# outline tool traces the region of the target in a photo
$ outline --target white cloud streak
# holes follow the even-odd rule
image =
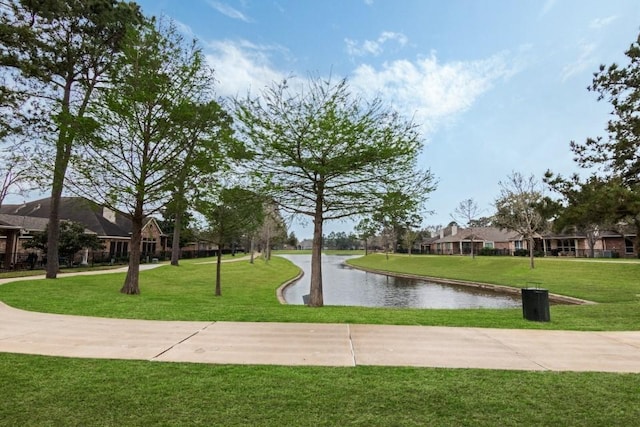
[[[434,52],[428,57],[414,61],[400,60],[386,63],[377,68],[368,64],[360,64],[349,76],[349,84],[355,92],[370,100],[377,97],[407,117],[412,118],[421,125],[425,134],[429,134],[467,110],[500,79],[506,79],[518,71],[517,66],[507,63],[507,53],[498,54],[483,60],[440,63]],[[275,68],[271,59],[272,55],[287,53],[286,49],[279,46],[258,45],[245,41],[211,41],[205,48],[208,62],[215,70],[217,82],[216,92],[222,96],[244,96],[249,90],[254,97],[263,89],[290,76],[290,73],[280,71]]]
[[[558,0],[546,0],[546,1],[543,6],[543,7],[540,12],[539,16],[542,17],[544,16],[552,10],[555,5],[557,1]]]
[[[485,60],[463,62],[439,63],[434,53],[429,57],[414,62],[403,60],[386,63],[378,70],[367,64],[357,66],[350,83],[369,98],[377,96],[389,103],[397,110],[407,116],[412,117],[421,125],[426,133],[432,132],[457,115],[469,109],[482,94],[490,90],[496,80],[510,77],[516,70],[508,67],[504,54],[496,55]]]
[[[595,67],[598,61],[594,58],[593,53],[596,49],[596,44],[592,43],[582,43],[579,48],[579,55],[576,60],[564,66],[561,72],[561,80],[564,82],[574,76],[588,69]]]
[[[394,41],[401,47],[406,45],[409,39],[403,34],[384,30],[376,40],[366,40],[360,43],[360,42],[350,39],[345,39],[347,53],[351,56],[362,56],[369,55],[378,56],[384,51],[383,45],[390,41]]]
[[[207,3],[213,8],[222,14],[233,19],[241,20],[248,23],[253,21],[240,11],[226,4],[217,1],[209,0]]]
[[[257,95],[259,91],[276,81],[280,81],[286,76],[274,68],[269,57],[270,53],[274,51],[282,51],[281,47],[256,45],[245,40],[237,42],[225,40],[210,42],[205,48],[208,64],[214,68],[217,82],[216,92],[220,95],[233,97],[245,95],[247,91],[251,91],[253,95]]]
[[[595,30],[599,30],[610,25],[612,23],[617,19],[617,16],[613,15],[605,18],[597,18],[590,22],[589,26],[590,28]]]

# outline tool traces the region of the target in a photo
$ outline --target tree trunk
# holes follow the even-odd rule
[[[255,244],[253,235],[250,240],[250,264],[254,264],[254,246]]]
[[[63,126],[60,130],[57,143],[51,195],[51,204],[48,225],[46,278],[51,279],[55,279],[59,270],[59,252],[58,248],[60,233],[60,222],[59,213],[60,205],[66,172],[71,152],[71,142],[67,140],[68,124],[66,130]],[[66,111],[69,111],[67,106]]]
[[[218,244],[217,258],[216,267],[216,275],[215,292],[215,296],[221,296],[221,272],[222,250],[222,245]]]
[[[58,246],[60,233],[59,218],[59,207],[61,199],[62,187],[62,181],[55,178],[58,174],[58,170],[54,171],[54,179],[51,196],[51,204],[48,222],[47,233],[47,251],[46,255],[47,259],[46,266],[46,279],[55,279],[59,270],[59,255]]]
[[[474,239],[472,235],[471,240],[471,255],[472,259],[475,259],[474,244]]]
[[[634,218],[634,223],[636,231],[636,236],[633,242],[634,249],[636,257],[640,259],[640,219],[636,218],[635,220]]]
[[[124,284],[120,291],[122,293],[132,295],[136,295],[140,294],[139,283],[140,260],[141,252],[142,231],[143,221],[142,209],[136,209],[137,213],[132,216],[132,234],[131,238],[128,269]]]
[[[364,240],[365,254],[366,257],[368,254],[368,243],[366,237]]]
[[[534,239],[535,238],[531,237],[529,239],[529,246],[530,264],[530,268],[533,269],[535,268],[534,261]]]
[[[314,307],[323,307],[323,301],[322,276],[321,262],[322,240],[323,219],[322,206],[322,196],[318,194],[316,202],[316,208],[313,222],[314,224],[314,230],[312,248],[311,266],[310,293],[309,306]]]
[[[179,208],[175,215],[174,228],[172,242],[171,265],[175,266],[179,266],[180,250],[180,241],[182,212]]]

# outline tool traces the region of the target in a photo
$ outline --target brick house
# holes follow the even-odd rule
[[[82,197],[62,197],[60,204],[60,220],[77,222],[85,226],[85,232],[97,235],[104,245],[104,251],[99,254],[102,258],[126,258],[130,252],[129,243],[131,239],[132,224],[128,215],[101,205]],[[51,205],[50,197],[18,205],[5,205],[0,208],[0,260],[3,269],[11,268],[21,262],[26,256],[28,252],[22,247],[22,242],[31,238],[32,233],[44,231],[47,224]],[[155,219],[148,217],[143,228],[141,248],[143,256],[152,256],[167,250],[167,236],[163,233]],[[88,250],[82,254],[82,261],[87,262]],[[45,254],[37,254],[40,258]]]
[[[449,255],[460,254],[471,254],[471,245],[473,244],[474,253],[478,253],[482,248],[488,248],[506,252],[512,251],[513,240],[516,236],[516,233],[500,229],[496,227],[479,227],[461,228],[456,225],[452,225],[440,230],[440,236],[435,239],[429,239],[430,252],[437,254],[445,254]]]

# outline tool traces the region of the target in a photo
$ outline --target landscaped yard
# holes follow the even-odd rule
[[[129,296],[118,293],[124,279],[124,273],[94,276],[62,277],[54,281],[37,280],[0,285],[0,300],[14,307],[36,311],[111,317],[174,320],[208,320],[395,324],[591,330],[640,330],[640,263],[606,263],[540,259],[536,269],[529,270],[526,259],[506,257],[479,257],[475,259],[460,257],[391,256],[387,262],[384,255],[378,254],[350,261],[366,266],[426,275],[525,286],[535,283],[554,292],[600,302],[596,305],[578,306],[552,306],[550,323],[523,321],[521,309],[481,309],[447,310],[397,309],[334,306],[315,309],[297,305],[285,306],[278,303],[274,293],[278,285],[297,275],[297,268],[282,258],[275,257],[268,263],[258,259],[253,266],[247,262],[223,264],[222,298],[213,297],[215,266],[205,259],[183,260],[180,267],[165,266],[141,272],[141,296]]]
[[[366,367],[346,368],[247,366],[224,366],[178,363],[72,359],[0,353],[0,387],[3,391],[3,403],[0,407],[0,425],[460,425],[635,425],[640,417],[640,375]],[[375,323],[602,330],[640,330],[640,263],[611,264],[560,260],[539,260],[537,269],[529,272],[526,259],[398,256],[373,255],[354,262],[419,274],[524,286],[534,283],[556,292],[602,302],[592,306],[552,306],[552,323],[524,322],[521,310],[416,310],[349,307],[314,308],[279,305],[274,294],[279,284],[296,275],[298,270],[284,259],[223,264],[222,297],[213,297],[215,265],[198,260],[183,261],[180,267],[165,266],[141,272],[141,296],[120,295],[124,273],[11,283],[0,286],[0,300],[15,307],[38,311],[113,317],[156,319]]]

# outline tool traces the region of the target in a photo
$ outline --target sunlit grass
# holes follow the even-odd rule
[[[640,375],[595,373],[494,371],[486,370],[362,367],[351,368],[240,366],[60,358],[22,355],[0,354],[0,387],[3,392],[3,403],[0,407],[0,424],[16,426],[67,425],[100,426],[199,425],[214,426],[401,426],[408,425],[461,426],[526,426],[533,425],[566,426],[633,426],[640,420]]]
[[[276,256],[269,262],[257,258],[254,264],[244,261],[222,264],[222,297],[214,297],[215,264],[213,259],[182,260],[180,267],[164,265],[141,273],[140,280],[141,296],[119,294],[124,278],[124,272],[95,276],[61,277],[55,280],[38,280],[12,283],[0,286],[0,299],[11,306],[35,311],[93,316],[169,320],[350,323],[491,327],[583,330],[640,330],[640,300],[636,272],[639,264],[582,264],[576,267],[570,263],[555,262],[541,263],[534,273],[538,283],[556,292],[604,302],[587,306],[555,305],[551,307],[551,322],[532,322],[522,319],[522,309],[414,309],[329,306],[314,308],[297,305],[281,305],[276,298],[276,288],[298,274],[298,268],[285,259]],[[434,276],[472,279],[494,283],[526,285],[532,280],[525,260],[508,258],[486,258],[394,256],[387,261],[383,255],[372,255],[356,262]],[[594,278],[610,278],[604,291]],[[573,280],[572,275],[578,274],[570,268],[580,268],[580,280]],[[608,268],[606,274],[593,270],[601,267]]]

